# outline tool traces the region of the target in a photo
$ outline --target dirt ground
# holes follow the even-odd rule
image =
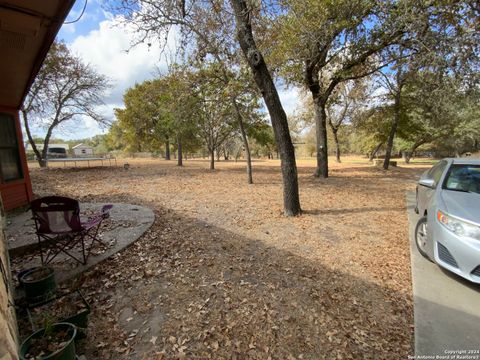
[[[313,161],[298,161],[301,204],[304,214],[294,219],[282,216],[282,192],[279,161],[254,161],[254,185],[246,184],[245,163],[221,161],[214,172],[208,170],[208,161],[187,160],[183,168],[176,167],[174,163],[156,159],[118,160],[118,167],[32,169],[31,175],[35,193],[40,196],[52,194],[64,195],[90,202],[121,202],[149,206],[155,211],[156,220],[152,228],[132,246],[85,274],[78,283],[92,304],[93,311],[84,350],[90,359],[404,359],[413,354],[413,313],[407,216],[405,205],[405,189],[414,189],[414,179],[430,165],[403,165],[386,172],[359,158],[346,158],[342,164],[331,163],[329,180],[313,178]],[[131,164],[127,171],[123,167],[124,162]]]

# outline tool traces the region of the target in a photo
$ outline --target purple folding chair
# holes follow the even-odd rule
[[[109,212],[113,205],[104,205],[99,213],[91,217],[85,222],[81,222],[79,204],[77,200],[65,197],[55,196],[50,196],[37,199],[31,202],[31,208],[36,228],[42,265],[48,264],[59,254],[63,252],[81,264],[85,265],[90,254],[93,246],[96,241],[101,242],[97,237],[99,229],[103,220],[109,217]],[[80,243],[82,258],[75,256],[71,251]]]

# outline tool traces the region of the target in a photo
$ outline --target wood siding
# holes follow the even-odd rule
[[[3,202],[5,210],[9,210],[26,205],[33,199],[33,195],[24,146],[22,133],[20,123],[19,114],[17,110],[10,108],[0,107],[0,112],[9,113],[13,114],[15,118],[16,132],[19,156],[23,175],[23,179],[16,180],[4,183],[0,183],[0,192]]]
[[[9,210],[26,205],[30,202],[27,187],[23,180],[22,182],[11,184],[4,184],[0,185],[0,190],[2,201],[3,201],[5,210]]]

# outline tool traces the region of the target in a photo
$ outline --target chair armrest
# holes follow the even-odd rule
[[[82,223],[83,228],[87,230],[97,225],[103,221],[105,219],[109,218],[110,215],[109,212],[113,205],[109,204],[102,206],[101,212],[90,217],[89,217],[88,221]]]
[[[102,215],[98,215],[97,213],[97,215],[90,217],[86,222],[82,222],[81,224],[83,228],[83,229],[88,230],[95,226],[99,225],[102,221],[103,219]]]

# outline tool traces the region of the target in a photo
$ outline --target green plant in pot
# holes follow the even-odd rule
[[[25,295],[27,302],[31,304],[38,303],[49,300],[55,296],[56,284],[54,270],[49,267],[43,266],[34,268],[22,275],[19,280],[25,291]]]
[[[70,323],[76,326],[78,339],[84,337],[86,329],[88,326],[88,316],[91,308],[79,290],[62,295],[50,301],[38,306],[27,308],[27,312],[34,330],[41,328],[45,325],[45,321],[56,322],[65,322]]]
[[[20,360],[76,360],[74,337],[76,336],[76,329],[74,325],[69,323],[47,323],[44,329],[38,330],[31,335],[20,345]]]

